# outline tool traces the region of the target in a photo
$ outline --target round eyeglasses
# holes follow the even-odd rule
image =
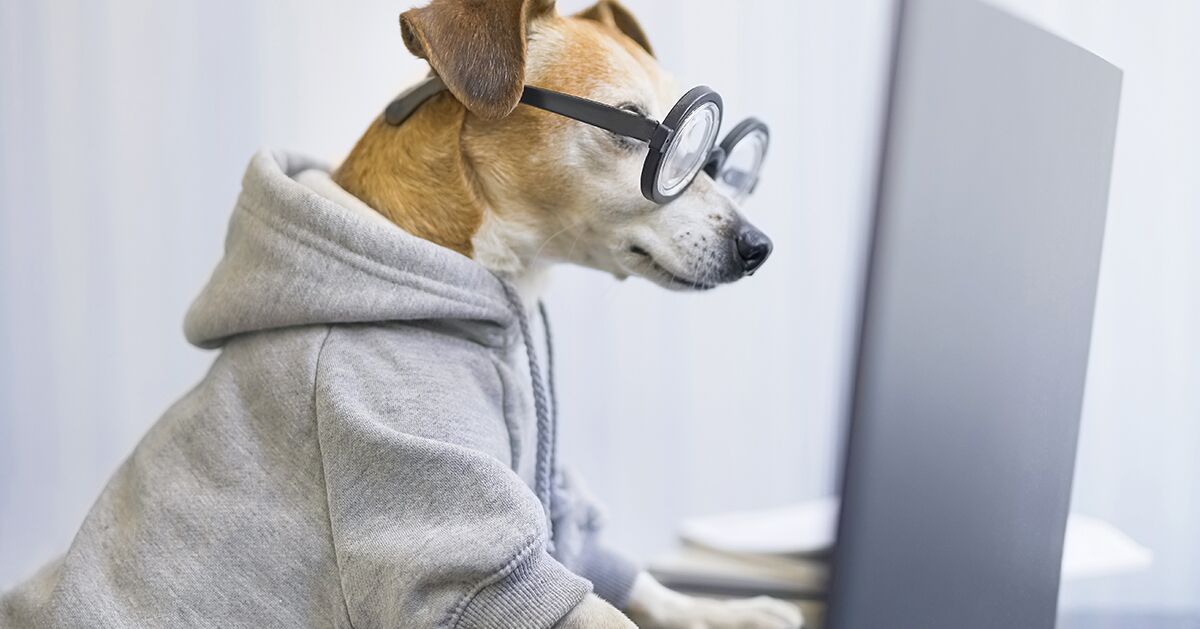
[[[664,205],[681,195],[702,171],[712,177],[721,191],[740,203],[754,191],[769,143],[769,131],[766,124],[753,118],[742,121],[718,145],[717,141],[723,113],[723,102],[718,93],[705,86],[693,87],[672,108],[662,122],[635,112],[579,97],[532,86],[525,86],[519,102],[548,111],[627,137],[646,142],[649,148],[641,176],[641,191],[645,198]],[[435,74],[402,93],[386,108],[385,119],[390,124],[399,126],[425,101],[447,88]]]

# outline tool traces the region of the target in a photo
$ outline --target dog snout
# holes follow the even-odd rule
[[[765,263],[773,248],[773,243],[766,234],[748,223],[743,222],[736,230],[735,242],[737,257],[741,264],[744,275],[751,275]]]

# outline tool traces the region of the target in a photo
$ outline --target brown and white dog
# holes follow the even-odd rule
[[[702,173],[682,196],[661,207],[643,197],[638,183],[646,148],[599,129],[517,103],[526,83],[622,107],[661,119],[681,93],[655,60],[646,36],[631,14],[613,0],[604,0],[576,16],[559,16],[552,0],[433,0],[430,5],[404,13],[400,19],[406,47],[428,62],[450,89],[421,106],[402,126],[391,126],[381,117],[374,122],[333,177],[336,183],[408,232],[469,256],[494,272],[510,278],[532,300],[547,267],[564,261],[604,271],[622,279],[635,274],[671,290],[704,289],[744,277],[748,270],[735,242],[749,230],[767,240],[738,214],[736,206]],[[730,602],[693,598],[669,591],[644,572],[637,580],[625,615],[592,595],[562,623],[571,627],[628,627],[632,618],[639,626],[671,628],[800,627],[802,619],[796,607],[766,597]]]

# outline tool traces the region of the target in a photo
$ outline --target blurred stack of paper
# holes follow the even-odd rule
[[[1144,570],[1150,567],[1153,557],[1152,552],[1109,523],[1092,517],[1072,513],[1067,522],[1062,571],[1062,576],[1064,580],[1109,576]]]
[[[682,547],[651,562],[650,569],[664,584],[688,591],[730,595],[764,594],[793,599],[819,598],[825,589],[828,570],[828,558],[834,542],[838,510],[837,498],[826,498],[781,508],[733,513],[688,519],[681,527]],[[1067,523],[1062,576],[1067,579],[1107,576],[1142,570],[1151,565],[1152,553],[1110,524],[1092,517],[1072,513]]]

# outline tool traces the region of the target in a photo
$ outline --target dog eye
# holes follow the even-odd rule
[[[647,109],[636,103],[631,102],[627,102],[616,106],[620,109],[631,112],[643,117],[648,117]]]
[[[608,134],[613,140],[622,150],[630,152],[635,152],[644,146],[644,144],[634,139],[612,133]],[[626,102],[617,105],[617,108],[634,113],[640,116],[648,117],[647,109],[633,102]]]

